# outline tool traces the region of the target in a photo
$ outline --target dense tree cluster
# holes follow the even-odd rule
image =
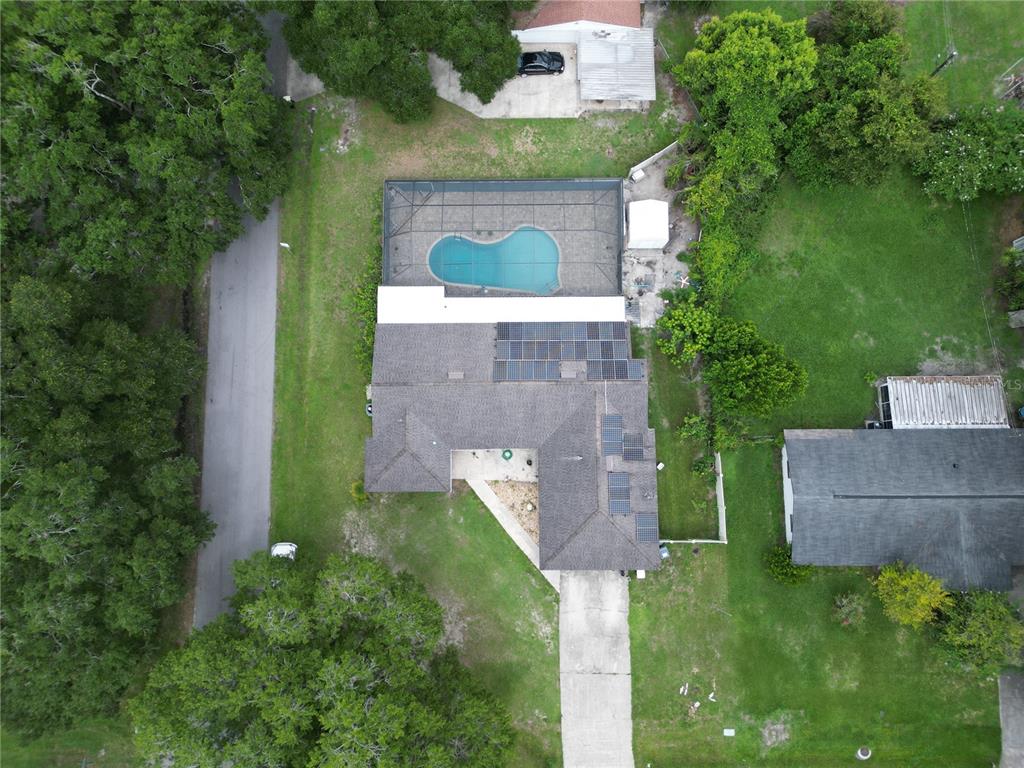
[[[162,611],[183,597],[183,567],[212,528],[197,508],[194,490],[196,465],[182,450],[178,428],[183,399],[196,385],[202,365],[187,334],[147,318],[154,284],[188,282],[196,263],[231,241],[245,212],[259,214],[284,184],[282,105],[265,91],[264,37],[256,21],[241,4],[57,2],[6,5],[2,17],[3,280],[2,285],[2,438],[3,716],[6,723],[33,732],[59,727],[79,717],[113,710],[155,641]],[[239,203],[228,194],[231,181],[236,180]]]
[[[511,728],[499,703],[482,691],[443,640],[442,610],[408,574],[394,575],[379,562],[359,556],[332,557],[319,572],[299,562],[262,554],[235,564],[236,610],[193,634],[186,647],[169,653],[154,669],[144,690],[132,704],[138,747],[145,760],[214,768],[226,764],[308,767],[312,765],[461,766],[503,766],[511,740]]]
[[[901,69],[910,52],[896,28],[898,20],[896,9],[886,3],[839,1],[808,22],[818,39],[819,60],[814,73],[815,85],[796,106],[786,140],[788,165],[800,183],[809,186],[830,186],[838,182],[866,183],[878,178],[887,167],[916,158],[928,138],[931,123],[939,117],[944,107],[936,82],[926,77],[904,80]]]
[[[1024,625],[1005,594],[991,591],[974,591],[956,595],[944,615],[940,635],[942,643],[960,663],[982,674],[996,673],[1004,666],[1019,664],[1024,647]]]
[[[5,169],[5,198],[32,216],[59,258],[83,274],[109,274],[182,284],[190,277],[193,263],[223,247],[239,233],[244,212],[260,215],[283,187],[287,134],[278,128],[282,104],[264,92],[269,77],[263,60],[264,36],[251,13],[239,3],[57,2],[10,5],[3,14],[3,158]],[[228,195],[231,180],[236,179],[241,206]]]
[[[278,2],[273,5],[288,16],[283,31],[293,54],[304,69],[318,75],[328,88],[343,95],[376,99],[397,121],[406,122],[429,115],[435,94],[427,64],[427,55],[430,51],[451,62],[461,76],[461,87],[488,103],[505,81],[515,75],[519,44],[511,34],[511,10],[517,3],[504,0],[439,0],[435,2],[401,2],[393,0],[311,0],[307,2]]]
[[[786,356],[781,346],[762,337],[752,323],[738,321],[718,313],[711,305],[699,303],[691,294],[674,302],[658,321],[659,347],[673,363],[680,365],[695,360],[698,354],[703,355],[703,377],[709,388],[715,408],[723,413],[767,416],[775,409],[791,403],[805,391],[807,380],[806,371],[796,362]]]

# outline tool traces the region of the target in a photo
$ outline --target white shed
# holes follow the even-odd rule
[[[663,249],[669,240],[669,206],[668,202],[657,200],[630,201],[628,208],[629,229],[627,248],[632,249]]]

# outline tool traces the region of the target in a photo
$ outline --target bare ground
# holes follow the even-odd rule
[[[510,510],[527,533],[535,543],[539,543],[539,487],[537,483],[517,481],[489,481],[488,484],[502,503]]]

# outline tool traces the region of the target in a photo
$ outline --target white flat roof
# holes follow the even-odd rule
[[[662,249],[669,241],[669,204],[665,201],[650,199],[649,200],[633,201],[628,204],[629,224],[627,247],[631,249]]]
[[[377,323],[382,324],[423,324],[524,322],[625,321],[625,300],[623,296],[590,297],[487,296],[473,297],[447,297],[443,286],[379,286],[377,300]]]
[[[1002,378],[994,375],[979,376],[942,376],[886,377],[885,382],[888,388],[893,429],[958,428],[1010,428]]]

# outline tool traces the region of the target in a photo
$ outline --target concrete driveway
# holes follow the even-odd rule
[[[628,618],[629,599],[627,579],[612,571],[561,571],[559,627],[563,763],[566,768],[633,768],[631,701],[631,677]]]
[[[440,97],[461,107],[482,118],[576,118],[583,110],[580,103],[577,76],[576,45],[567,44],[548,44],[547,46],[527,45],[523,50],[547,50],[561,53],[565,60],[565,71],[560,75],[540,75],[512,78],[499,90],[492,101],[485,105],[474,95],[461,91],[460,76],[450,63],[431,54],[428,63],[434,85]]]

